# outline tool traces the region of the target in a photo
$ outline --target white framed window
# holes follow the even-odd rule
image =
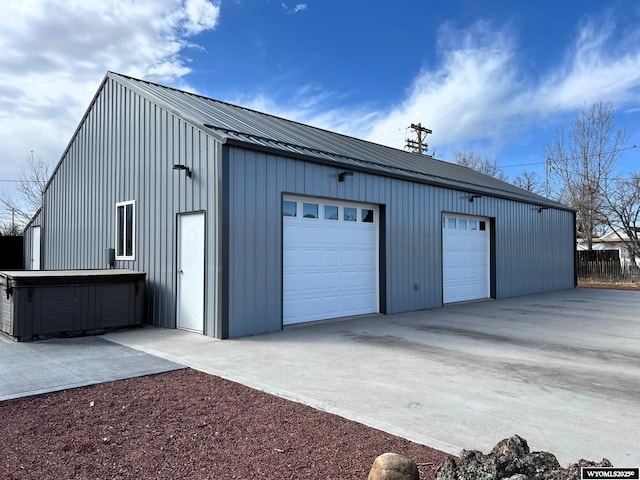
[[[129,201],[116,203],[116,240],[115,238],[116,259],[121,260],[134,260],[135,242],[135,201]]]

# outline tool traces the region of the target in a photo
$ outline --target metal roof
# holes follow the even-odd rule
[[[111,78],[214,136],[223,143],[270,151],[335,165],[340,168],[372,172],[382,175],[402,178],[417,182],[430,184],[562,209],[572,210],[566,206],[469,168],[436,159],[427,155],[408,152],[296,122],[228,103],[108,71],[106,78]]]

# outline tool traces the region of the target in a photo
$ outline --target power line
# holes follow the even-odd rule
[[[638,145],[634,144],[633,146],[625,147],[608,151],[601,152],[597,152],[587,155],[586,158],[590,158],[602,155],[613,154],[638,148],[640,148]],[[562,160],[570,161],[575,160],[580,160],[585,158],[585,155],[577,155],[573,157],[561,157]]]
[[[599,152],[588,155],[588,157],[593,157],[595,156],[616,153],[635,149],[640,147],[640,146],[635,144],[631,146],[604,152]],[[505,165],[500,166],[503,168],[508,168],[528,166],[537,165],[542,165],[546,163],[546,161],[541,161],[537,162],[533,162],[519,164]],[[582,159],[582,156],[576,156],[574,157],[564,158],[564,160],[575,160]]]
[[[585,178],[589,176],[588,173],[571,171],[571,170],[559,167],[551,167],[551,169],[559,172],[563,172],[572,175]],[[625,176],[616,176],[614,177],[599,177],[599,179],[607,181],[611,181],[626,180],[630,179],[633,177]]]
[[[519,164],[505,165],[501,166],[501,168],[524,167],[523,166],[539,165],[547,163],[544,161],[540,161],[542,162],[535,162]]]
[[[0,182],[13,183],[40,183],[39,181],[31,180],[14,180],[4,179],[0,179]]]
[[[387,132],[379,135],[379,136],[376,137],[382,139],[384,138],[385,139],[395,135],[399,135],[397,134],[402,131],[401,127],[396,130]]]

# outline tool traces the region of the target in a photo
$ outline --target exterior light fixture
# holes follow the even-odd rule
[[[342,171],[338,176],[338,181],[340,182],[344,182],[346,177],[349,176],[353,176],[354,172],[350,171]]]
[[[540,213],[544,210],[550,209],[548,208],[550,207],[543,206],[539,206],[538,209],[538,213]]]
[[[472,194],[469,198],[469,202],[472,203],[474,202],[474,199],[480,198],[483,196],[476,194]]]
[[[174,164],[173,166],[173,170],[182,170],[186,171],[186,175],[187,177],[191,177],[192,176],[192,172],[190,168],[185,165],[179,164]]]

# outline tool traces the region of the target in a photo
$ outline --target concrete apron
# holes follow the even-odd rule
[[[462,448],[489,451],[499,440],[516,433],[528,440],[531,449],[554,452],[563,467],[582,458],[596,460],[607,457],[618,467],[640,466],[640,314],[640,292],[578,289],[495,301],[451,305],[444,308],[393,315],[373,315],[286,328],[283,332],[222,341],[178,330],[151,328],[107,334],[106,339],[335,414],[457,455]]]
[[[184,366],[106,340],[95,336],[64,338],[27,342],[17,342],[0,333],[0,401],[52,392],[134,377],[150,375],[183,368]]]

